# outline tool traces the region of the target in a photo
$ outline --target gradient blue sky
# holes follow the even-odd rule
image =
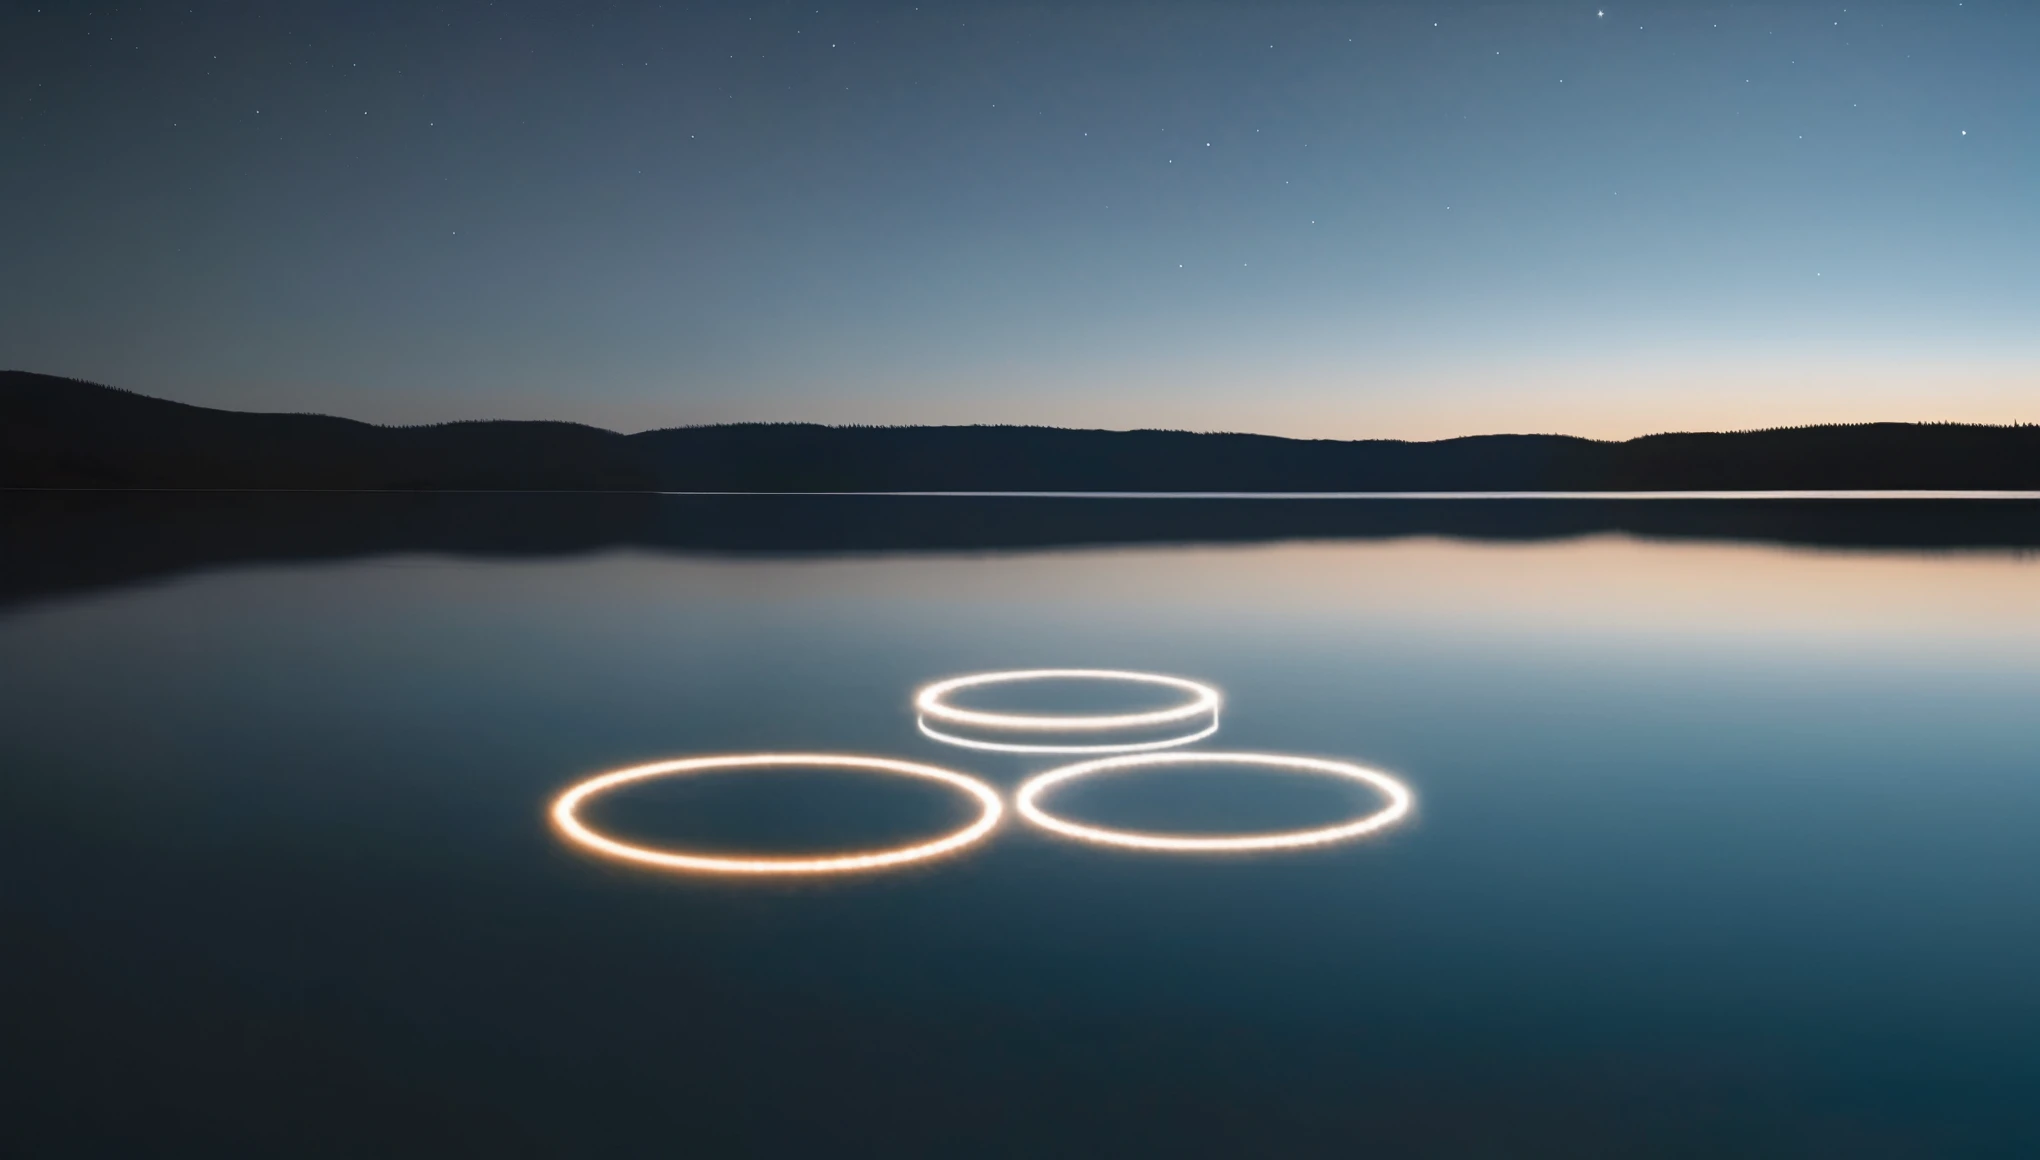
[[[2040,3],[952,3],[746,5],[446,3],[46,4],[0,8],[0,365],[95,379],[192,402],[411,422],[464,417],[566,417],[624,429],[743,419],[1185,427],[1347,437],[1557,431],[1591,435],[1870,419],[2040,421]]]

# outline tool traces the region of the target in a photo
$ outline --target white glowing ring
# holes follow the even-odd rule
[[[724,874],[821,874],[879,869],[937,857],[977,843],[994,829],[1003,815],[1002,801],[994,788],[974,778],[938,767],[882,758],[828,754],[769,753],[699,757],[655,762],[597,775],[569,787],[555,801],[549,814],[554,825],[567,839],[603,855],[666,869]],[[678,853],[622,843],[591,830],[577,817],[580,806],[590,798],[628,784],[666,776],[712,770],[788,766],[870,770],[932,780],[958,788],[977,800],[981,811],[976,820],[961,829],[924,843],[870,852],[820,857],[726,857]]]
[[[1195,732],[1160,740],[1134,743],[1085,745],[1052,745],[999,742],[974,739],[941,731],[928,724],[925,715],[917,719],[919,730],[929,738],[956,746],[984,751],[1023,754],[1060,754],[1065,755],[1127,753],[1166,749],[1187,745],[1211,736],[1219,730],[1218,716],[1214,713],[1210,722]]]
[[[1049,770],[1024,782],[1016,793],[1016,809],[1031,823],[1064,836],[1095,843],[1141,849],[1186,852],[1235,852],[1308,847],[1340,842],[1383,829],[1405,818],[1413,807],[1413,795],[1402,783],[1384,773],[1347,762],[1273,754],[1226,752],[1138,754],[1086,761]],[[1146,833],[1082,825],[1049,814],[1037,801],[1050,788],[1093,774],[1119,769],[1192,764],[1250,765],[1328,774],[1355,780],[1378,790],[1389,800],[1385,807],[1356,820],[1318,829],[1232,836],[1208,836]]]
[[[957,725],[971,725],[993,729],[1041,731],[1103,731],[1165,725],[1219,712],[1220,698],[1217,688],[1185,678],[1130,671],[1074,669],[1041,669],[983,673],[947,679],[925,686],[916,693],[915,706],[922,716]],[[1190,693],[1191,699],[1180,705],[1148,712],[1127,714],[1062,716],[982,712],[952,706],[944,699],[959,689],[1048,679],[1095,679],[1157,685]]]

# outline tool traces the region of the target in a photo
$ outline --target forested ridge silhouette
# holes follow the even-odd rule
[[[1154,430],[1113,431],[1014,426],[831,426],[791,423],[684,427],[625,434],[566,422],[480,421],[394,428],[323,415],[238,412],[188,405],[84,381],[19,371],[0,372],[0,486],[20,488],[735,491],[1133,491],[1290,492],[1969,489],[2040,490],[2040,425],[1866,423],[1715,433],[1668,433],[1612,442],[1558,435],[1484,435],[1434,441],[1293,439],[1262,435]]]

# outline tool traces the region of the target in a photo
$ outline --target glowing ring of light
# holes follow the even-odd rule
[[[1000,821],[1004,808],[998,792],[978,779],[938,767],[882,758],[828,754],[771,753],[698,757],[655,762],[596,775],[567,788],[554,802],[549,815],[556,829],[567,839],[606,856],[672,870],[732,874],[820,874],[879,869],[932,858],[959,850],[984,838]],[[873,770],[936,781],[962,790],[979,801],[980,816],[967,826],[928,842],[870,852],[822,857],[725,857],[679,853],[632,845],[599,834],[580,821],[577,811],[587,799],[628,784],[671,775],[711,770],[787,766]]]
[[[1347,762],[1274,754],[1230,752],[1200,752],[1196,753],[1136,754],[1081,762],[1046,771],[1022,783],[1016,795],[1015,807],[1029,822],[1056,833],[1088,842],[1140,849],[1183,852],[1236,852],[1307,847],[1340,842],[1383,829],[1405,818],[1413,807],[1413,796],[1405,785],[1384,773]],[[1147,833],[1081,825],[1050,814],[1037,803],[1042,793],[1054,787],[1089,775],[1118,769],[1191,764],[1251,765],[1329,774],[1359,781],[1385,794],[1389,803],[1381,809],[1351,822],[1309,830],[1230,836],[1207,836]]]
[[[1209,712],[1216,718],[1221,698],[1217,688],[1185,678],[1131,671],[1074,669],[1040,669],[981,673],[942,680],[921,688],[915,696],[915,708],[925,717],[957,725],[972,725],[994,729],[1044,731],[1100,731],[1164,725],[1195,718]],[[1181,705],[1145,713],[1065,716],[993,713],[960,708],[948,704],[944,698],[961,689],[1045,679],[1094,679],[1158,685],[1191,693],[1191,699]]]
[[[1210,722],[1200,730],[1180,736],[1153,741],[1117,744],[1081,745],[1044,745],[988,741],[969,738],[939,730],[928,724],[925,715],[916,719],[919,730],[929,738],[956,746],[985,751],[1022,754],[1061,754],[1065,755],[1129,753],[1168,749],[1190,744],[1211,736],[1219,730],[1218,716],[1214,713]]]

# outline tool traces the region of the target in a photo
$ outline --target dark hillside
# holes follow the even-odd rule
[[[1607,469],[1575,485],[1586,490],[2021,489],[2040,488],[2040,426],[1994,427],[1980,425],[1875,423],[1728,433],[1688,433],[1652,435],[1612,445]]]
[[[1296,440],[1269,436],[1144,430],[1123,432],[1015,426],[848,428],[787,424],[681,428],[635,434],[669,490],[830,491],[1367,491],[1510,489],[1550,476],[1603,445],[1563,436],[1484,436],[1436,442]]]
[[[1613,443],[1546,434],[1477,436],[1432,442],[1300,440],[1257,435],[1014,427],[832,427],[804,424],[741,424],[620,434],[569,423],[489,421],[394,429],[326,416],[234,412],[184,405],[66,378],[0,371],[0,487],[435,490],[956,491],[1313,492],[1886,489],[2040,490],[2040,427],[1872,424],[1717,434],[1666,434]]]
[[[647,489],[656,483],[623,436],[583,425],[541,422],[472,422],[410,428],[389,428],[328,416],[234,412],[186,405],[74,380],[17,372],[0,372],[0,486],[29,487],[328,489]]]

